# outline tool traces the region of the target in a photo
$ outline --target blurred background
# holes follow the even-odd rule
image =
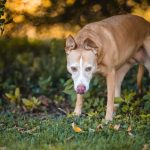
[[[21,112],[41,112],[45,111],[58,113],[58,109],[62,113],[71,112],[75,102],[75,94],[72,87],[72,81],[66,69],[66,61],[64,49],[65,38],[70,34],[74,35],[85,25],[90,22],[99,21],[107,17],[114,15],[132,13],[143,17],[150,22],[150,0],[0,0],[0,35],[1,33],[0,42],[0,110],[4,111]],[[84,105],[85,111],[96,112],[101,112],[101,116],[104,114],[106,99],[106,87],[104,77],[95,77],[91,83],[91,89],[85,96],[86,100]],[[126,80],[123,84],[123,97],[129,97],[125,99],[136,100],[142,98],[135,95],[137,90],[136,81],[137,65],[127,75]],[[146,97],[150,90],[149,85],[150,83],[146,69],[145,71],[145,76],[143,81],[144,89],[144,93]],[[124,109],[125,112],[130,110],[128,105]],[[142,108],[141,103],[136,104]],[[150,101],[149,103],[149,109],[150,107]]]

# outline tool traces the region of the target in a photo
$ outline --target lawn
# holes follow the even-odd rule
[[[0,149],[12,149],[10,150],[30,149],[28,150],[34,149],[47,150],[45,149],[54,150],[70,150],[79,149],[83,150],[84,149],[93,150],[97,149],[98,150],[102,149],[103,150],[136,150],[146,150],[150,149],[150,116],[143,117],[139,116],[130,117],[132,116],[123,116],[117,115],[113,121],[106,124],[98,115],[88,115],[80,117],[75,117],[71,115],[59,115],[57,116],[45,114],[15,114],[8,112],[10,113],[0,114]],[[80,132],[75,132],[72,127],[73,122],[83,130]]]

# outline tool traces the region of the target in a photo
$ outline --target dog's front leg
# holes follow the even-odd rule
[[[108,120],[112,120],[113,118],[113,114],[114,102],[115,88],[115,83],[116,73],[114,68],[111,72],[109,72],[106,78],[108,79],[106,79],[107,81],[107,103],[106,114],[105,119]]]
[[[83,98],[83,96],[79,94],[77,94],[77,99],[75,109],[74,111],[75,115],[80,116],[82,112]]]

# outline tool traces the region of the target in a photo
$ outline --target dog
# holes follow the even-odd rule
[[[120,97],[121,91],[121,85],[124,78],[126,74],[133,65],[140,64],[138,76],[139,79],[138,86],[141,86],[140,82],[143,74],[142,65],[146,67],[150,76],[150,23],[143,18],[135,15],[127,14],[125,15],[119,15],[108,18],[98,22],[91,23],[86,25],[79,31],[75,37],[69,35],[66,40],[66,44],[65,49],[67,60],[67,70],[71,73],[74,84],[74,88],[77,94],[77,99],[75,109],[74,111],[76,115],[81,115],[82,111],[83,98],[83,94],[87,92],[89,88],[90,81],[95,73],[99,73],[106,77],[107,87],[107,103],[105,119],[109,121],[113,119],[114,105],[114,97]]]

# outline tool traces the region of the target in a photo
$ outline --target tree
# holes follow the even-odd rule
[[[0,34],[2,34],[4,30],[4,25],[5,19],[3,18],[5,6],[6,0],[0,0]]]

